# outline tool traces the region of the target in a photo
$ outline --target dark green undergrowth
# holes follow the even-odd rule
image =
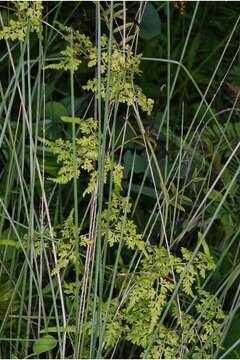
[[[0,60],[1,66],[0,103],[0,351],[1,358],[204,358],[240,358],[240,297],[239,278],[240,208],[239,29],[238,3],[208,2],[38,2],[0,2]]]

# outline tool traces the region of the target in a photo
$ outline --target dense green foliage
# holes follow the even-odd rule
[[[239,85],[238,42],[239,18],[236,4],[180,2],[5,2],[1,7],[0,23],[1,68],[5,75],[0,80],[1,171],[0,204],[0,358],[199,358],[240,357],[240,343],[235,331],[240,327],[239,257],[240,223],[240,154]]]

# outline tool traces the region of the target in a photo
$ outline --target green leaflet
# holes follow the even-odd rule
[[[43,7],[41,1],[36,1],[32,2],[28,1],[15,1],[11,3],[16,7],[16,14],[17,20],[10,20],[8,25],[4,26],[3,30],[0,31],[0,40],[2,39],[14,41],[15,40],[24,41],[29,27],[29,32],[35,32],[40,34],[41,30],[41,25],[42,11]]]
[[[136,85],[133,86],[133,80],[135,75],[140,74],[140,66],[141,54],[135,55],[130,45],[128,43],[125,48],[126,55],[119,48],[118,44],[115,40],[112,45],[112,49],[110,69],[110,80],[109,84],[110,96],[110,101],[114,101],[114,99],[118,98],[120,103],[126,104],[132,107],[136,102],[141,109],[149,115],[153,109],[154,101],[151,99],[145,96],[140,86]],[[58,23],[67,44],[66,48],[59,52],[63,59],[60,62],[47,65],[45,69],[69,71],[77,71],[82,62],[87,61],[88,68],[96,67],[97,63],[97,49],[92,43],[89,37],[79,32]],[[101,36],[101,44],[102,48],[101,57],[101,95],[104,100],[106,97],[107,79],[108,59],[108,38],[105,34]],[[83,87],[85,90],[96,93],[98,87],[96,78],[89,80]]]
[[[172,275],[173,268],[177,278],[187,265],[192,252],[182,247],[182,257],[172,255],[169,257],[166,248],[151,246],[147,251],[140,264],[136,274],[119,273],[119,276],[132,276],[132,285],[126,297],[112,299],[110,306],[109,315],[106,325],[105,348],[114,347],[119,339],[128,341],[143,350],[146,349],[161,318],[162,314],[175,287]],[[218,299],[200,287],[198,279],[206,277],[206,273],[214,268],[213,260],[203,253],[199,252],[187,274],[180,290],[180,302],[178,307],[176,300],[173,304],[166,320],[159,329],[157,336],[150,353],[150,358],[178,358],[182,356],[191,358],[197,354],[201,357],[208,356],[213,345],[219,347],[221,335],[220,331],[222,321],[225,317]],[[195,299],[194,306],[188,311],[189,296]],[[106,304],[102,303],[103,315],[106,310]],[[91,320],[91,312],[89,318],[89,327]],[[179,312],[181,308],[181,317]]]
[[[47,352],[55,348],[57,344],[57,340],[52,336],[50,335],[46,335],[36,340],[33,345],[33,351],[35,355],[36,355]]]
[[[18,248],[20,247],[20,245],[18,241],[7,239],[0,239],[0,246],[12,246]]]

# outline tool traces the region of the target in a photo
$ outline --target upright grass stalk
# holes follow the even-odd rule
[[[97,76],[97,86],[98,108],[98,138],[99,144],[98,167],[98,207],[96,229],[96,236],[95,259],[96,259],[95,276],[94,293],[93,310],[92,329],[90,351],[90,358],[93,354],[93,349],[96,345],[96,336],[95,325],[100,333],[102,332],[102,288],[103,284],[102,273],[102,265],[101,260],[102,244],[101,228],[102,220],[101,220],[103,204],[103,197],[104,179],[105,163],[106,141],[109,112],[110,98],[110,91],[109,87],[110,83],[110,72],[111,62],[112,40],[113,14],[113,4],[111,1],[110,8],[110,23],[108,55],[107,83],[106,90],[106,96],[104,112],[104,118],[102,123],[101,110],[101,22],[100,3],[97,4],[97,41],[98,53]],[[98,306],[97,308],[97,297],[99,293]],[[98,315],[95,315],[96,311]]]

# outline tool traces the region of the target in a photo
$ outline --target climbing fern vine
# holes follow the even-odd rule
[[[104,349],[107,353],[120,343],[131,344],[137,348],[142,357],[149,344],[153,341],[149,356],[153,358],[206,358],[210,356],[213,347],[220,347],[221,327],[225,317],[219,300],[203,287],[203,283],[209,273],[216,268],[213,259],[209,251],[198,251],[194,259],[192,250],[182,246],[170,249],[166,246],[153,243],[141,233],[131,212],[133,206],[130,195],[123,191],[123,182],[124,166],[109,145],[104,156],[104,184],[108,190],[112,186],[111,197],[104,200],[101,215],[100,237],[105,245],[106,251],[106,272],[103,279],[107,283],[104,295],[94,303],[91,287],[88,296],[89,302],[85,318],[84,329],[85,335],[83,354],[87,352],[90,345],[94,306],[100,307],[105,322]],[[79,197],[84,200],[98,190],[98,161],[100,154],[99,124],[94,117],[86,118],[61,116],[65,127],[75,124],[77,137],[73,140],[60,138],[53,140],[39,137],[38,141],[54,155],[58,168],[58,174],[47,179],[58,186],[69,186],[73,179],[79,181],[84,180],[84,188]],[[54,225],[49,236],[49,231],[44,231],[45,250],[51,254],[50,242],[54,242],[56,251],[56,261],[51,270],[51,277],[68,273],[63,282],[67,305],[71,310],[68,321],[70,326],[74,328],[77,312],[78,284],[72,280],[78,271],[81,289],[83,287],[86,261],[90,247],[94,247],[93,238],[87,225],[78,227],[74,220],[74,208],[63,220],[61,225]],[[154,101],[146,96],[140,86],[136,84],[140,71],[141,54],[136,54],[129,42],[123,47],[113,38],[109,65],[109,38],[104,33],[101,37],[101,95],[102,101],[106,100],[106,92],[108,87],[110,106],[116,101],[132,109],[137,107],[144,114],[150,115],[153,109]],[[84,62],[91,75],[97,66],[98,50],[89,37],[59,23],[55,23],[64,42],[64,49],[60,51],[58,62],[53,61],[44,67],[44,71],[66,71],[74,75]],[[42,2],[13,2],[16,11],[14,17],[0,32],[0,39],[24,41],[28,32],[41,33]],[[126,259],[121,258],[114,271],[113,259],[122,246],[130,257],[137,257],[134,271],[129,271]],[[91,94],[97,95],[99,78],[92,77],[81,88]],[[40,234],[34,232],[33,237],[36,259],[40,256],[42,247]],[[179,281],[184,273],[177,295],[173,298],[166,316],[162,319]],[[114,272],[117,277],[109,301],[107,296]],[[98,339],[101,335],[96,322],[96,332]],[[76,237],[78,244],[79,254],[76,254]],[[108,122],[108,134],[112,133]],[[129,279],[127,286],[125,278]]]

